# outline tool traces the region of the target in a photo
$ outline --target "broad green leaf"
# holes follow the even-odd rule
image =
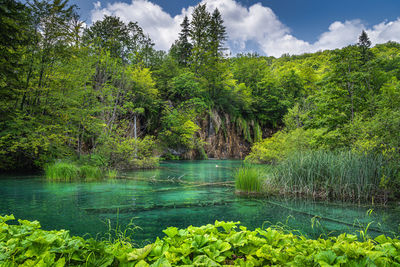
[[[315,259],[321,266],[325,264],[326,266],[333,265],[337,256],[333,251],[329,250],[330,251],[322,251],[315,255]]]
[[[146,246],[145,247],[140,249],[136,249],[130,253],[127,254],[127,258],[129,261],[136,260],[141,260],[146,258],[147,256],[152,250],[154,246],[154,244],[150,244]]]
[[[193,265],[196,266],[218,266],[218,264],[214,261],[212,260],[208,257],[204,255],[200,255],[196,257],[195,257],[193,261]]]
[[[195,235],[194,237],[194,241],[192,243],[192,247],[199,249],[200,249],[209,241],[207,237],[203,235]]]
[[[157,261],[150,265],[152,267],[170,267],[171,265],[168,260],[164,257],[162,257],[157,260]]]
[[[174,227],[170,227],[165,230],[162,231],[167,235],[167,236],[172,238],[172,237],[176,236],[179,232],[178,233],[178,228]]]

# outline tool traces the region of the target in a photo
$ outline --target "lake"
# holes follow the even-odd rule
[[[197,226],[212,223],[216,220],[239,221],[250,229],[275,224],[283,223],[311,237],[317,237],[322,233],[336,235],[343,232],[353,232],[359,230],[358,226],[365,227],[370,223],[369,233],[373,236],[383,233],[388,234],[399,233],[400,217],[400,205],[390,205],[385,207],[305,200],[280,198],[276,197],[264,199],[250,198],[235,195],[233,184],[233,171],[242,165],[242,161],[230,160],[207,160],[205,161],[170,161],[161,163],[161,169],[124,172],[119,179],[90,182],[48,182],[42,176],[10,175],[0,177],[0,215],[13,214],[19,219],[38,220],[44,229],[67,229],[74,235],[100,237],[107,233],[109,222],[113,228],[118,224],[123,230],[131,222],[140,228],[135,231],[133,238],[138,244],[149,241],[154,241],[157,236],[163,236],[162,230],[170,226],[182,228],[192,225]]]

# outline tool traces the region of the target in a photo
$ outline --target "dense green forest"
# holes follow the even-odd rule
[[[84,161],[89,164],[118,169],[140,168],[156,166],[160,159],[245,158],[252,162],[275,163],[282,161],[295,152],[320,150],[331,151],[343,150],[383,157],[383,161],[395,164],[399,157],[400,137],[400,43],[390,42],[372,47],[365,32],[360,33],[359,43],[340,49],[300,55],[283,55],[279,58],[248,54],[228,57],[224,43],[228,37],[218,8],[210,13],[205,5],[197,5],[190,20],[186,17],[182,22],[179,37],[168,52],[155,50],[151,39],[136,22],[125,23],[117,17],[106,16],[85,29],[77,13],[77,8],[66,1],[32,1],[26,4],[10,0],[1,4],[0,69],[0,170],[42,169],[46,164],[63,159]],[[384,171],[379,182],[384,187],[400,184],[399,171],[393,170],[388,178]]]

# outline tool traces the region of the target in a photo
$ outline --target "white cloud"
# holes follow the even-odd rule
[[[184,15],[178,15],[173,18],[159,6],[149,1],[143,0],[133,0],[130,4],[119,2],[112,3],[103,8],[99,2],[95,4],[94,8],[91,12],[91,18],[92,22],[103,19],[104,15],[114,15],[120,17],[122,21],[127,22],[131,21],[136,22],[143,28],[145,33],[149,34],[158,49],[168,50],[175,39],[177,39],[180,29],[180,24]]]
[[[308,52],[314,52],[320,50],[340,48],[350,44],[356,43],[361,31],[365,29],[373,44],[386,42],[390,40],[395,41],[400,41],[400,18],[394,21],[381,23],[368,28],[359,20],[354,20],[342,22],[338,21],[332,23],[326,32],[320,35],[316,42],[310,43],[295,37],[287,26],[283,24],[271,9],[258,3],[246,8],[234,0],[202,0],[202,4],[206,2],[209,12],[218,7],[222,15],[227,30],[229,51],[236,53],[241,52],[257,51],[270,56],[280,56],[284,53],[297,54]],[[104,15],[116,15],[126,22],[135,21],[148,33],[156,45],[156,49],[168,50],[173,42],[178,38],[181,23],[185,15],[190,16],[194,7],[183,8],[180,14],[173,17],[166,12],[159,6],[147,0],[133,0],[130,4],[118,2],[102,7],[100,2],[96,2],[91,14],[92,22],[102,19]]]

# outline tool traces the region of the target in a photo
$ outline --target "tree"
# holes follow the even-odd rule
[[[191,64],[193,69],[196,74],[201,74],[201,67],[207,65],[207,52],[209,45],[209,34],[210,20],[211,20],[209,12],[206,9],[206,4],[200,4],[196,6],[192,14],[192,20],[190,24],[190,37],[193,43],[192,55]]]
[[[118,17],[112,16],[105,16],[103,20],[97,21],[89,28],[85,29],[83,38],[85,43],[92,43],[110,52],[112,57],[119,57],[126,60],[129,44],[130,46],[130,40],[129,31],[127,27]]]
[[[218,9],[216,8],[212,14],[210,24],[209,34],[210,42],[210,48],[212,52],[213,57],[217,59],[222,56],[223,50],[224,50],[223,45],[226,40],[226,29],[224,25],[223,24],[223,20],[220,13]]]
[[[133,58],[136,63],[142,61],[147,62],[149,57],[149,53],[151,53],[154,45],[149,37],[144,34],[142,28],[135,22],[130,22],[126,24],[120,20],[120,18],[113,16],[105,16],[103,20],[97,21],[89,28],[84,31],[83,40],[87,45],[92,44],[110,52],[112,57],[121,58],[124,62],[128,61],[130,55],[134,56]]]
[[[24,71],[25,64],[22,59],[23,57],[24,49],[28,42],[29,22],[29,9],[24,5],[13,0],[1,1],[0,8],[0,75],[0,123],[7,118],[16,107],[14,102],[18,100],[19,89],[20,90],[22,86],[21,76],[19,74]]]
[[[358,46],[361,50],[361,60],[365,63],[371,59],[372,54],[369,50],[370,46],[371,46],[371,42],[366,32],[365,33],[364,29],[359,37],[359,40],[357,44]]]
[[[179,35],[179,38],[176,43],[176,50],[177,48],[176,54],[179,64],[186,67],[189,61],[191,55],[191,51],[193,47],[191,43],[189,42],[190,32],[190,25],[189,20],[187,16],[185,16],[183,21],[180,26],[181,26],[181,31]]]
[[[40,104],[48,101],[47,97],[50,94],[48,84],[51,78],[51,72],[56,61],[69,58],[72,53],[71,47],[74,41],[74,35],[71,29],[73,18],[77,18],[76,6],[72,5],[68,5],[68,0],[63,1],[57,0],[52,2],[44,0],[42,1],[34,0],[33,3],[29,3],[29,7],[31,11],[31,25],[30,38],[25,57],[26,63],[24,92],[20,101],[20,109],[24,110],[30,109],[30,112],[44,112]]]

